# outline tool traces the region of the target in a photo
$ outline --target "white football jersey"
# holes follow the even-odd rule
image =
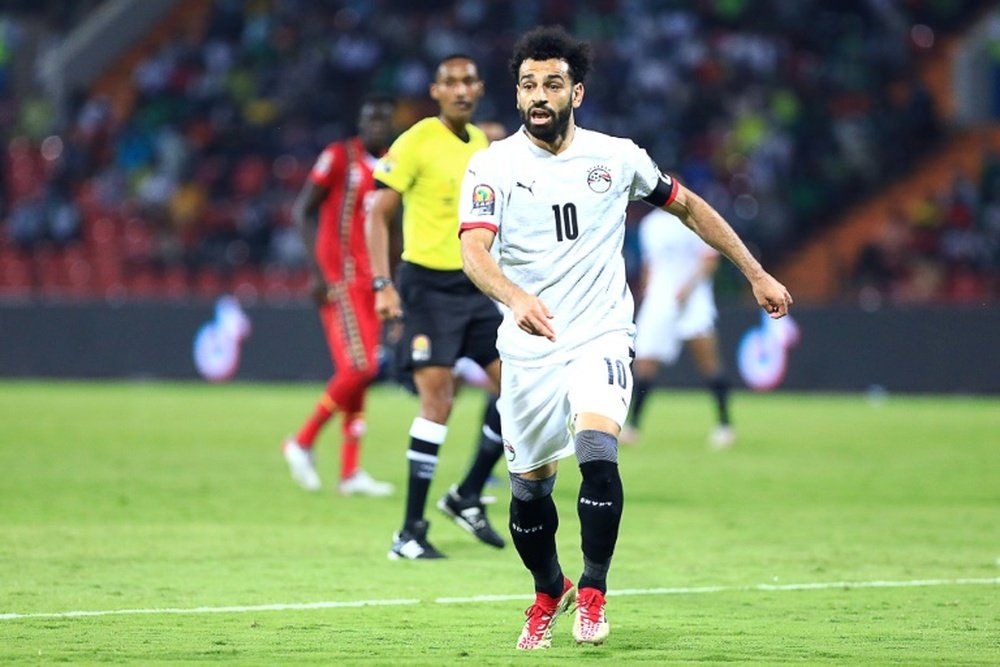
[[[665,210],[657,209],[647,214],[640,222],[638,228],[641,258],[648,271],[645,293],[655,300],[673,297],[698,269],[704,257],[718,255],[717,251],[712,248],[678,218]],[[707,293],[711,299],[712,279],[708,277],[700,281],[694,291]]]
[[[645,294],[636,319],[637,331],[635,342],[636,357],[642,359],[655,359],[663,363],[672,364],[677,360],[685,341],[708,335],[714,331],[717,312],[712,291],[712,277],[701,278],[683,303],[677,300],[679,291],[699,269],[703,258],[719,254],[675,216],[663,210],[653,210],[640,221],[638,231],[643,262],[647,269]]]
[[[498,349],[502,358],[521,362],[566,360],[580,347],[611,332],[634,338],[634,302],[627,284],[622,250],[627,203],[648,196],[661,179],[671,185],[645,151],[628,140],[577,127],[571,145],[557,156],[534,145],[523,129],[472,156],[463,180],[459,208],[461,229],[485,227],[497,232],[492,250],[504,275],[527,292],[538,296],[552,313],[556,342],[526,333],[518,327],[509,309],[503,306],[504,320],[498,332]]]

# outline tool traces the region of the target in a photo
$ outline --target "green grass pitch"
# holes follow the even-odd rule
[[[325,431],[317,446],[325,490],[312,496],[292,486],[278,444],[311,409],[320,386],[3,381],[0,392],[0,664],[228,662],[243,664],[494,664],[559,663],[980,664],[1000,664],[1000,403],[995,398],[893,397],[873,404],[860,395],[736,394],[733,402],[739,441],[732,451],[709,451],[710,399],[697,392],[660,392],[650,399],[642,441],[619,454],[627,502],[607,599],[612,635],[602,647],[577,647],[567,618],[559,621],[552,650],[525,657],[513,649],[531,594],[531,582],[513,549],[495,550],[479,545],[430,507],[431,538],[450,558],[437,562],[390,562],[385,555],[403,512],[406,434],[416,410],[416,400],[393,387],[377,387],[370,393],[364,466],[398,485],[395,498],[343,498],[334,493],[339,425]],[[483,395],[470,389],[460,395],[431,495],[431,505],[465,469],[477,428]],[[561,469],[555,497],[561,513],[560,552],[568,575],[579,576],[578,524],[574,504],[579,472],[569,459]],[[508,492],[501,483],[490,515],[503,528]]]

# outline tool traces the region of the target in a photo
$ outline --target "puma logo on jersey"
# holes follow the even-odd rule
[[[516,186],[524,189],[528,190],[533,197],[533,186],[536,180],[533,180],[528,186],[518,181],[515,182]]]

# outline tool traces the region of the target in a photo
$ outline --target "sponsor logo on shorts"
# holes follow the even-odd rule
[[[472,213],[479,215],[493,215],[495,210],[495,194],[493,189],[489,186],[485,184],[478,184],[473,188],[472,197]]]
[[[512,462],[516,459],[516,452],[514,447],[512,443],[505,439],[504,438],[503,445],[505,454],[507,461]]]
[[[429,337],[423,334],[420,334],[413,337],[411,344],[411,359],[415,362],[424,362],[429,360],[431,355],[431,343]]]
[[[590,169],[587,175],[587,183],[591,190],[597,193],[605,193],[611,188],[612,182],[612,178],[608,169],[601,164]]]

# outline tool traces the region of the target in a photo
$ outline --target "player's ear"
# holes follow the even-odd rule
[[[573,108],[578,108],[581,104],[583,100],[584,96],[584,85],[581,81],[573,85],[573,93],[572,102]]]
[[[433,100],[438,101],[439,99],[439,94],[437,85],[436,81],[430,84],[429,89],[429,95]]]

